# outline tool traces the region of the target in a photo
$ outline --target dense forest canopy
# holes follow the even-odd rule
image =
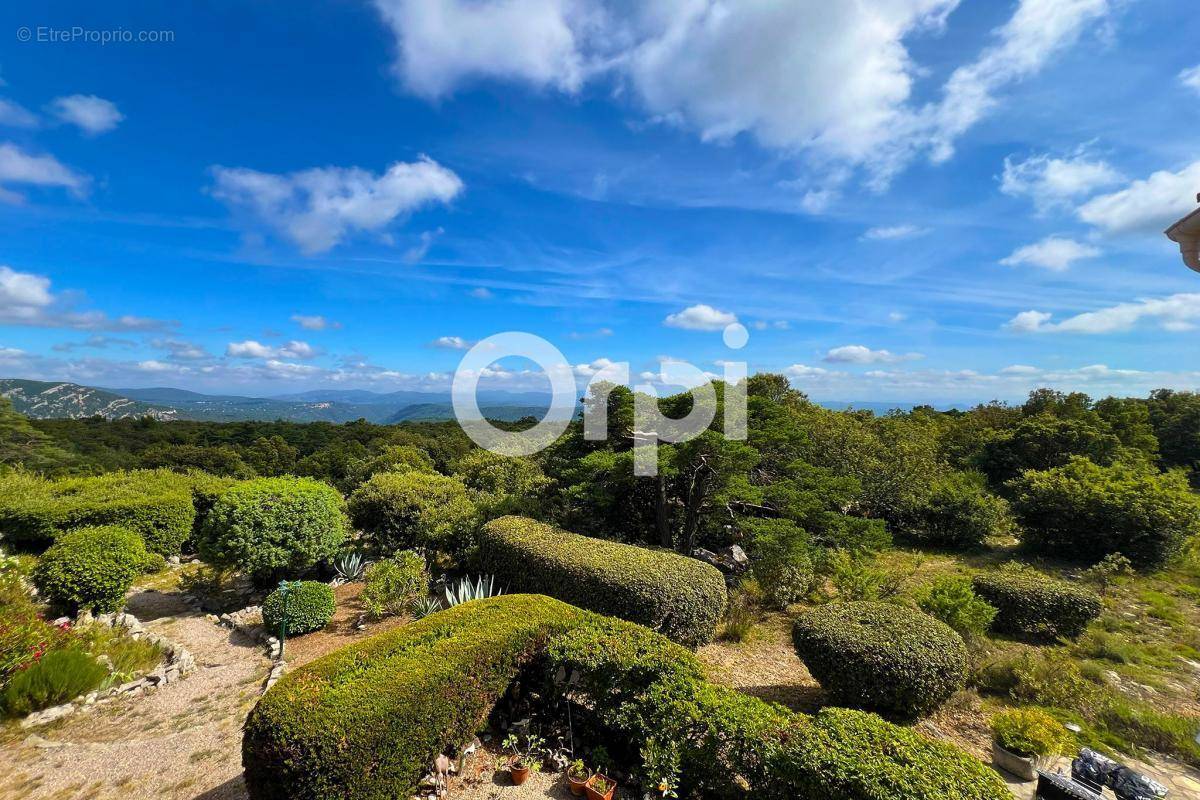
[[[398,425],[271,422],[216,423],[138,419],[27,420],[0,405],[0,458],[6,466],[53,474],[86,474],[137,468],[196,470],[236,478],[293,474],[326,481],[348,495],[376,473],[410,467],[414,457],[427,462],[419,468],[452,475],[487,493],[488,518],[518,508],[579,532],[692,552],[695,547],[779,547],[781,541],[858,552],[875,549],[894,537],[943,546],[971,546],[1030,527],[1053,532],[1027,537],[1051,551],[1067,549],[1086,522],[1048,518],[1048,507],[1069,504],[1102,487],[1110,495],[1135,486],[1141,503],[1166,502],[1171,523],[1156,518],[1153,524],[1179,528],[1161,552],[1149,546],[1146,563],[1158,563],[1177,548],[1190,521],[1188,483],[1200,485],[1200,393],[1157,390],[1147,398],[1104,398],[1040,388],[1022,405],[991,403],[965,411],[938,412],[927,406],[881,416],[859,411],[832,411],[815,404],[780,375],[758,374],[747,380],[749,437],[741,442],[721,435],[722,415],[698,438],[678,444],[658,444],[659,475],[639,478],[633,472],[634,395],[626,386],[585,397],[585,403],[607,403],[608,439],[588,442],[579,419],[550,448],[526,460],[471,454],[476,448],[454,422],[405,423]],[[657,401],[663,414],[678,419],[690,410],[693,396],[687,392]],[[1138,549],[1136,544],[1115,541],[1114,549]],[[718,407],[725,388],[718,383]]]

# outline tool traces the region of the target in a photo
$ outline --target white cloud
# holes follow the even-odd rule
[[[863,234],[862,238],[866,240],[894,240],[910,238],[921,236],[930,232],[930,228],[925,228],[910,224],[902,224],[893,226],[872,227]]]
[[[1040,373],[1039,368],[1027,365],[1011,365],[1000,370],[1000,373],[1004,375],[1031,375]]]
[[[825,355],[823,360],[830,363],[868,364],[885,363],[894,363],[922,359],[923,355],[919,353],[895,354],[885,349],[874,350],[862,345],[847,345],[830,349]]]
[[[458,336],[441,336],[429,343],[431,347],[442,349],[467,350],[474,346],[475,342],[466,339]]]
[[[463,184],[456,174],[427,157],[414,162],[393,164],[380,176],[359,168],[324,167],[285,174],[271,174],[243,168],[214,167],[213,195],[270,227],[308,253],[324,252],[338,244],[351,233],[359,231],[381,232],[398,217],[433,203],[448,203],[462,191]]]
[[[612,336],[614,332],[611,328],[605,327],[601,327],[596,329],[588,331],[573,331],[568,334],[568,338],[575,340],[580,340],[596,338],[602,338]]]
[[[32,128],[37,126],[39,122],[37,116],[20,105],[12,101],[0,97],[0,126],[23,128]]]
[[[935,109],[934,160],[943,160],[952,154],[954,139],[967,131],[997,104],[996,93],[1007,85],[1026,79],[1037,73],[1058,53],[1074,44],[1087,26],[1107,16],[1112,9],[1108,0],[1021,0],[1014,14],[995,34],[999,41],[986,49],[974,63],[957,68],[946,83],[943,101]]]
[[[211,354],[201,345],[177,339],[157,339],[152,341],[152,346],[169,351],[169,357],[176,360],[205,360],[211,358]]]
[[[272,359],[286,358],[307,359],[315,357],[320,354],[318,350],[307,343],[302,341],[293,340],[280,347],[266,345],[254,340],[247,340],[240,342],[231,342],[226,346],[226,357],[241,358]]]
[[[175,323],[129,315],[112,318],[100,311],[74,311],[69,298],[53,294],[49,277],[32,273],[19,272],[8,266],[0,265],[0,324],[53,328],[69,328],[82,330],[135,331],[161,330]]]
[[[480,78],[490,78],[525,81],[537,86],[553,86],[570,93],[579,88],[584,76],[583,58],[578,49],[571,23],[583,24],[583,19],[573,19],[573,6],[586,6],[566,0],[456,0],[375,0],[375,6],[394,32],[399,50],[395,70],[410,92],[429,98],[438,98],[451,92],[458,86]]]
[[[1051,323],[1052,315],[1046,312],[1034,311],[1022,312],[1007,323],[1006,327],[1019,332],[1036,333],[1062,333],[1103,334],[1127,331],[1143,320],[1155,321],[1164,329],[1177,332],[1193,330],[1200,321],[1200,293],[1181,293],[1162,298],[1143,299],[1076,315],[1057,323]]]
[[[790,322],[787,320],[757,320],[752,323],[752,327],[759,331],[772,330],[786,330],[790,329]]]
[[[1125,178],[1105,160],[1093,158],[1083,147],[1063,159],[1045,154],[1037,155],[1018,162],[1011,155],[1005,158],[1000,190],[1009,196],[1029,198],[1040,212],[1067,205],[1079,198],[1089,195],[1100,188],[1121,182]]]
[[[82,194],[87,187],[87,178],[73,171],[50,155],[30,155],[11,142],[0,143],[0,188],[7,184],[24,184],[28,185],[66,188],[76,194]],[[9,200],[19,199],[18,195],[5,191],[3,196]]]
[[[824,376],[832,374],[829,370],[823,368],[810,366],[802,364],[794,364],[785,368],[784,371],[788,376],[803,378],[819,376]]]
[[[494,295],[492,291],[485,287],[476,287],[469,292],[469,295],[474,298],[484,300],[492,299]]]
[[[1176,172],[1164,170],[1156,172],[1145,179],[1135,180],[1121,190],[1093,198],[1081,206],[1077,212],[1080,219],[1109,233],[1159,233],[1177,219],[1194,210],[1196,206],[1196,194],[1200,186],[1200,161],[1196,161]]]
[[[736,323],[738,319],[736,315],[730,312],[722,311],[705,304],[698,304],[689,307],[679,312],[668,315],[664,320],[665,326],[690,330],[711,331],[723,330],[726,326]]]
[[[113,102],[93,95],[76,94],[57,98],[50,105],[50,112],[63,122],[74,125],[88,135],[96,135],[113,130],[124,118]]]
[[[905,321],[908,317],[908,315],[902,312],[897,311],[893,311],[888,313],[888,319],[890,322],[897,323]]]
[[[634,5],[600,0],[374,0],[397,41],[396,73],[412,93],[436,99],[478,79],[516,80],[536,87],[575,93],[592,76],[610,76],[620,85],[614,96],[633,96],[653,121],[694,129],[705,141],[724,141],[746,134],[768,148],[791,154],[813,152],[819,160],[866,166],[879,185],[921,150],[933,147],[938,158],[949,157],[954,140],[988,112],[1001,88],[1037,73],[1056,54],[1072,44],[1087,25],[1109,13],[1108,0],[1022,0],[1011,20],[997,31],[998,42],[952,74],[941,102],[917,109],[911,102],[915,80],[924,70],[910,55],[905,42],[921,33],[941,30],[960,0],[879,0],[875,2],[827,2],[823,0],[730,3],[725,0],[652,0]],[[806,193],[800,205],[812,213],[825,209],[836,196],[836,190],[825,186]]]
[[[158,360],[151,359],[138,362],[136,366],[140,371],[156,373],[172,372],[176,372],[180,369],[179,365],[169,363]]]
[[[1027,264],[1057,272],[1066,271],[1076,261],[1097,256],[1102,253],[1099,249],[1091,245],[1080,243],[1071,239],[1055,236],[1050,236],[1036,243],[1021,247],[999,262],[1007,266],[1016,266]]]
[[[1195,66],[1181,71],[1178,76],[1179,81],[1185,86],[1200,94],[1200,64]]]
[[[576,376],[590,378],[606,368],[614,365],[614,362],[607,358],[602,357],[594,360],[586,364],[578,364],[573,367],[573,371]]]
[[[323,316],[319,315],[310,315],[294,314],[289,318],[301,327],[307,330],[319,331],[329,329],[338,329],[342,327],[341,323],[336,321],[330,320]]]
[[[417,263],[424,259],[437,238],[441,236],[444,232],[443,227],[439,227],[434,230],[426,231],[421,233],[417,244],[407,250],[404,255],[404,260],[409,263]]]

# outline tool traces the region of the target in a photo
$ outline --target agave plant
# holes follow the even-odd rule
[[[423,596],[414,601],[410,607],[410,611],[414,618],[420,619],[442,610],[442,604],[438,599],[427,596]]]
[[[366,561],[361,552],[355,551],[345,551],[335,556],[332,562],[332,566],[339,577],[344,581],[355,581],[362,578],[366,565]]]
[[[474,582],[468,574],[444,589],[448,608],[473,600],[482,599],[503,594],[503,590],[494,588],[495,576],[480,576]]]

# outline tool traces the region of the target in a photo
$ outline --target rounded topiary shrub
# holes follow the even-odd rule
[[[136,532],[119,526],[100,526],[75,529],[60,536],[42,556],[33,573],[33,579],[39,593],[57,607],[74,613],[81,609],[88,609],[98,613],[114,612],[123,606],[125,596],[135,577],[142,572],[149,559],[143,540]]]
[[[494,575],[498,584],[510,592],[539,592],[593,611],[645,625],[690,648],[710,643],[716,625],[728,604],[728,593],[722,573],[704,562],[667,551],[656,550],[570,533],[525,517],[507,516],[488,522],[480,531],[475,567],[482,573]]]
[[[961,637],[950,627],[919,611],[890,604],[869,601],[826,605],[804,611],[794,620],[793,639],[797,653],[835,704],[874,711],[897,718],[912,719],[931,712],[965,684],[968,666],[967,650]]]
[[[444,551],[454,551],[467,546],[476,518],[476,509],[470,498],[466,487],[461,480],[434,473],[412,470],[405,472],[385,472],[374,475],[350,496],[349,509],[355,527],[370,534],[382,552],[389,553],[416,547],[429,547]]]
[[[976,594],[999,610],[992,623],[992,630],[1010,635],[1037,638],[1078,637],[1102,611],[1102,601],[1096,593],[1085,587],[1054,579],[1032,569],[1010,564],[996,571],[977,575],[973,580],[973,587]]]
[[[347,536],[347,526],[341,495],[329,485],[307,478],[265,478],[245,482],[229,487],[215,501],[200,532],[197,543],[200,556],[211,563],[244,570],[261,583],[280,571],[297,572],[333,557]]]
[[[296,581],[288,584],[286,596],[282,588],[269,593],[262,606],[263,624],[273,635],[277,635],[281,625],[286,619],[286,636],[294,636],[320,630],[328,624],[335,610],[335,597],[333,589],[327,584],[317,581]]]

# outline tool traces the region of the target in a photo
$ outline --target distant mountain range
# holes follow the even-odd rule
[[[343,423],[360,419],[384,425],[408,421],[435,421],[455,418],[449,393],[406,391],[381,393],[364,390],[316,390],[271,397],[204,394],[175,388],[97,388],[65,382],[46,382],[17,379],[0,379],[0,395],[10,398],[16,411],[32,418],[81,418],[100,416],[110,419],[150,417],[161,420],[241,421],[245,420]],[[541,417],[550,405],[550,396],[544,393],[488,391],[478,392],[479,409],[487,418],[512,421],[527,416]],[[820,404],[835,410],[851,408],[883,414],[895,409],[909,410],[912,404],[877,402],[830,402]],[[937,405],[940,411],[952,406]]]
[[[0,395],[10,398],[16,411],[32,418],[81,418],[100,416],[110,419],[150,417],[163,420],[237,421],[241,420],[314,422],[319,421],[339,423],[363,419],[380,424],[451,419],[454,415],[449,393],[403,391],[388,393],[353,390],[314,391],[266,398],[234,395],[210,395],[168,387],[142,388],[98,388],[63,382],[46,382],[16,379],[0,379]],[[536,393],[512,393],[480,391],[478,397],[481,413],[490,419],[515,420],[527,416],[542,416],[550,402],[549,396]]]

